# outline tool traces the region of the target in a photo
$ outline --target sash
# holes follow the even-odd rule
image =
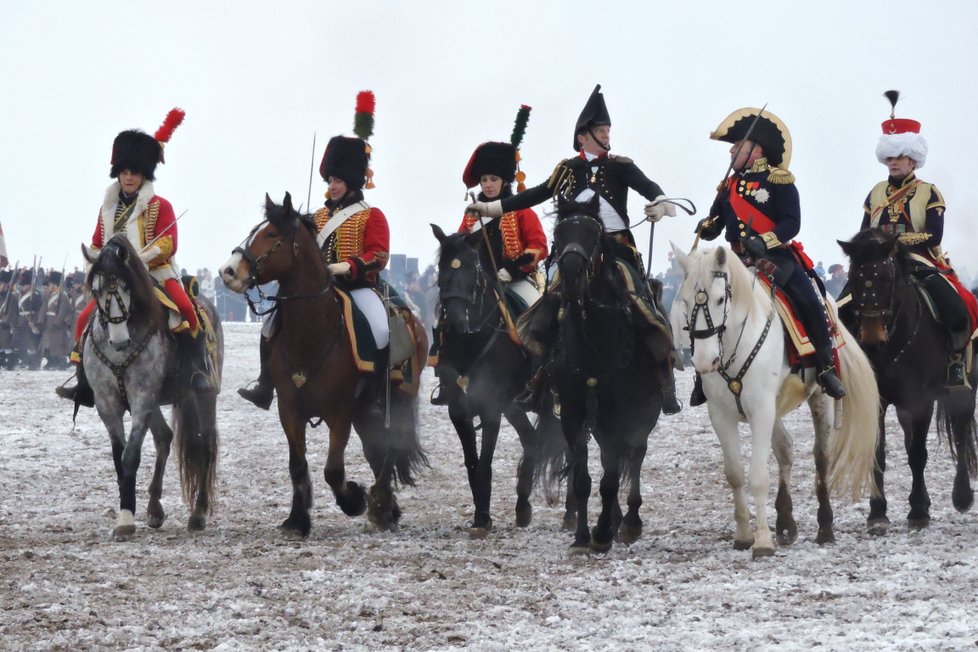
[[[758,233],[763,233],[773,231],[776,225],[773,221],[755,206],[747,201],[743,196],[736,192],[735,183],[732,177],[729,183],[729,197],[731,206],[740,220],[750,224],[750,229]],[[814,263],[804,251],[802,244],[794,239],[784,244],[786,248],[793,252],[806,271],[814,269]]]
[[[345,208],[332,216],[317,236],[317,244],[321,248],[332,234],[344,223],[354,215],[363,210],[369,210],[370,206],[365,201],[360,201]]]

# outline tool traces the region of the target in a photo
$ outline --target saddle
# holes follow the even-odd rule
[[[789,343],[788,352],[789,362],[791,366],[811,367],[815,365],[814,355],[815,348],[805,330],[804,326],[788,296],[775,286],[774,291],[774,303]],[[838,327],[838,316],[830,307],[823,297],[823,303],[829,322],[829,329],[834,341],[834,351],[840,348],[846,344]],[[772,287],[772,280],[764,274],[756,273],[757,279],[770,291]]]
[[[388,312],[388,321],[390,329],[389,355],[385,355],[377,349],[368,321],[347,292],[337,287],[336,293],[340,300],[343,312],[343,325],[350,343],[357,369],[363,374],[372,375],[382,370],[380,366],[389,361],[391,383],[398,391],[415,397],[420,389],[420,376],[425,364],[427,348],[426,335],[409,307],[392,294]]]

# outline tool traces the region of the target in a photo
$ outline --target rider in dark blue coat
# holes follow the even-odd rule
[[[800,231],[801,215],[799,197],[793,175],[788,169],[791,153],[791,137],[784,123],[770,112],[746,107],[734,112],[723,121],[711,135],[712,139],[732,143],[730,151],[734,173],[721,186],[708,217],[700,221],[696,231],[702,239],[713,240],[723,232],[733,251],[747,264],[772,277],[775,285],[786,294],[802,322],[815,350],[817,380],[825,393],[837,399],[845,395],[845,389],[835,370],[832,340],[822,298],[813,283],[813,264],[795,238]],[[705,400],[697,382],[691,402],[694,406]]]

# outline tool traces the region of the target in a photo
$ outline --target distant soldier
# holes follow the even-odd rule
[[[0,271],[0,366],[7,366],[9,356],[12,350],[11,345],[12,340],[11,327],[11,312],[16,313],[17,299],[12,286],[13,271],[8,269]]]
[[[74,315],[72,300],[61,287],[62,273],[57,271],[51,271],[44,282],[44,290],[42,307],[34,324],[42,331],[39,347],[39,356],[47,358],[46,369],[65,369],[68,365],[68,356],[72,347],[70,333]]]
[[[17,278],[18,291],[17,304],[17,319],[12,325],[12,347],[18,362],[26,365],[31,369],[38,369],[40,360],[37,354],[40,336],[40,332],[33,323],[36,315],[41,305],[41,295],[33,283],[34,269],[24,269]]]

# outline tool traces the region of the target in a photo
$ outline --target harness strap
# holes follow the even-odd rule
[[[94,339],[92,342],[94,351],[97,358],[110,369],[115,377],[120,394],[128,407],[128,396],[125,388],[124,377],[125,372],[138,355],[144,350],[155,331],[151,329],[136,348],[132,350],[128,356],[120,364],[116,364],[111,361],[98,346]]]
[[[727,372],[725,367],[721,367],[717,370],[720,375],[727,383],[728,388],[735,397],[738,410],[741,416],[747,418],[742,406],[741,395],[743,387],[742,382],[743,377],[751,366],[769,332],[773,322],[774,310],[769,313],[763,330],[759,338],[736,376],[730,376]]]

